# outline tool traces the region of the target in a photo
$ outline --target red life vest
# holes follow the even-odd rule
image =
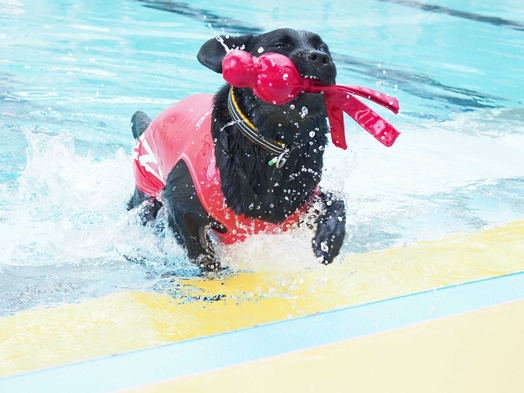
[[[211,125],[213,102],[213,95],[199,94],[187,98],[169,107],[153,120],[137,141],[133,154],[134,158],[133,165],[137,189],[160,200],[169,173],[180,160],[184,161],[188,167],[194,183],[196,193],[201,203],[210,216],[221,224],[228,230],[224,233],[215,231],[222,242],[229,244],[243,240],[251,234],[264,233],[275,233],[285,231],[298,222],[299,212],[295,213],[281,224],[274,224],[258,219],[247,218],[243,214],[237,215],[226,204],[221,188],[220,176],[216,164],[215,154],[211,131]]]

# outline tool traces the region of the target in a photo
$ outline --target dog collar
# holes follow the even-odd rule
[[[275,164],[278,169],[283,166],[287,159],[287,155],[290,151],[282,142],[273,142],[268,140],[263,137],[252,123],[241,111],[236,100],[233,86],[229,89],[228,100],[228,110],[236,126],[247,139],[268,151],[276,155],[273,159],[267,163],[271,166]]]

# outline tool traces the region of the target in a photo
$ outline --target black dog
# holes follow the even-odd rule
[[[312,243],[314,253],[321,262],[328,264],[338,255],[345,235],[345,203],[331,194],[318,191],[323,165],[323,156],[329,130],[323,94],[302,93],[288,104],[277,106],[262,101],[249,89],[234,89],[237,105],[240,110],[255,127],[264,140],[282,143],[290,147],[278,166],[267,165],[276,156],[257,142],[247,138],[233,121],[228,101],[231,87],[226,84],[214,97],[211,131],[214,143],[216,162],[220,177],[222,190],[226,203],[236,214],[273,223],[281,223],[308,204],[320,206],[316,220],[316,231]],[[141,216],[144,223],[154,219],[164,203],[168,216],[168,223],[180,243],[186,247],[189,258],[206,270],[218,269],[220,264],[215,255],[209,236],[209,231],[224,231],[223,227],[210,216],[197,197],[193,180],[187,164],[182,159],[170,170],[162,196],[162,202],[136,189],[128,205],[129,210],[144,203]],[[269,52],[275,52],[289,57],[294,63],[302,76],[317,79],[326,84],[335,83],[336,69],[327,46],[318,35],[310,32],[287,29],[280,29],[258,36],[221,37],[222,42],[212,38],[203,45],[198,54],[198,59],[203,65],[218,73],[222,73],[222,60],[226,53],[225,47],[232,49],[242,49],[256,56]],[[136,112],[132,119],[133,134],[137,139],[148,126],[151,120],[142,112]]]

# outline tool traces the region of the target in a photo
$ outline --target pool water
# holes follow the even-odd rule
[[[301,1],[299,7],[282,1],[248,2],[239,7],[238,2],[122,1],[79,0],[59,1],[0,0],[0,307],[0,318],[30,308],[75,302],[126,289],[159,290],[170,276],[191,277],[198,273],[171,236],[158,236],[158,228],[142,228],[124,207],[133,189],[130,117],[138,109],[154,117],[172,103],[194,93],[213,93],[224,83],[220,76],[201,66],[195,58],[201,44],[217,33],[254,34],[282,27],[311,30],[320,34],[330,47],[338,68],[337,83],[368,86],[398,97],[402,111],[397,117],[381,111],[402,133],[393,147],[386,149],[347,118],[348,151],[328,148],[322,186],[343,195],[347,205],[347,235],[338,264],[347,256],[499,225],[524,219],[524,111],[522,97],[524,66],[524,11],[519,0],[480,3],[473,1],[439,1],[439,6],[420,1],[397,0],[357,1]],[[291,234],[255,237],[245,244],[219,248],[222,257],[231,267],[225,274],[233,274],[239,269],[314,269],[317,263],[310,249],[311,233],[301,231]]]

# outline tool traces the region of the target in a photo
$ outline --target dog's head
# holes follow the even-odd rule
[[[199,61],[207,67],[218,73],[222,73],[222,61],[226,53],[226,48],[245,50],[255,57],[270,52],[284,55],[292,60],[302,76],[318,79],[325,84],[335,83],[336,69],[331,57],[327,44],[317,34],[306,31],[299,31],[291,29],[278,29],[258,36],[248,35],[235,37],[229,36],[223,36],[216,39],[211,39],[204,44],[197,55]]]
[[[222,61],[226,53],[226,48],[245,50],[255,57],[270,52],[282,54],[292,60],[302,77],[317,79],[326,84],[335,84],[336,68],[333,62],[327,45],[317,34],[306,31],[299,31],[291,29],[278,29],[261,35],[225,36],[209,40],[203,45],[198,54],[198,60],[205,66],[218,73],[222,73]],[[325,116],[325,104],[323,96],[319,94],[303,93],[289,103],[281,106],[281,116],[276,120],[280,123],[291,123],[302,122],[312,117]],[[257,107],[264,108],[263,115],[279,112],[273,105],[262,102],[253,95],[252,99],[257,100]],[[308,109],[305,115],[303,108]]]

